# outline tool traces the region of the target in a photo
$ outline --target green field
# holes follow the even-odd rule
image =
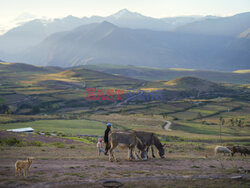
[[[87,134],[92,134],[101,135],[103,134],[106,127],[105,124],[97,121],[85,120],[39,120],[37,121],[21,123],[16,123],[2,124],[0,125],[1,129],[5,130],[6,129],[12,129],[26,127],[31,127],[37,132],[61,132],[68,135]]]

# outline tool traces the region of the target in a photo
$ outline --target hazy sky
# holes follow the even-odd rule
[[[141,14],[153,17],[164,17],[184,15],[211,15],[226,16],[236,14],[242,12],[246,12],[250,11],[250,0],[0,0],[0,24],[5,24],[16,18],[18,16],[23,13],[29,13],[40,17],[45,16],[49,18],[62,17],[69,15],[71,15],[79,17],[97,15],[106,16],[114,13],[121,9],[127,8],[128,10],[141,13]]]

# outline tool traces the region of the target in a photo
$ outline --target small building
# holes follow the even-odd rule
[[[34,129],[30,127],[26,127],[28,128],[24,128],[12,129],[7,129],[7,131],[16,132],[34,132]]]

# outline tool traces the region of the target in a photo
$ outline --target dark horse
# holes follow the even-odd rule
[[[154,133],[139,131],[134,131],[134,133],[143,143],[144,144],[146,145],[147,149],[147,154],[150,146],[151,146],[152,156],[154,159],[155,157],[154,152],[153,145],[158,149],[158,153],[161,158],[164,158],[166,146],[166,144],[162,145],[159,139]]]

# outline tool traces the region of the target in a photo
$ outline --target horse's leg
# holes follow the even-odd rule
[[[130,147],[128,148],[129,154],[129,160],[131,161],[134,157],[133,158],[132,148]]]
[[[139,157],[136,151],[136,145],[134,148],[135,159],[138,160],[139,160]]]
[[[113,143],[111,141],[111,145],[109,149],[109,159],[112,163],[113,159]]]
[[[128,150],[128,159],[131,160],[131,151],[129,147]]]
[[[113,158],[115,162],[119,162],[118,161],[114,154],[114,149],[119,145],[117,144],[114,146],[113,144],[112,151],[112,158]]]
[[[152,157],[155,158],[154,152],[153,145],[151,145]]]
[[[149,147],[151,146],[147,146],[146,151],[148,157],[149,155],[148,156]]]

